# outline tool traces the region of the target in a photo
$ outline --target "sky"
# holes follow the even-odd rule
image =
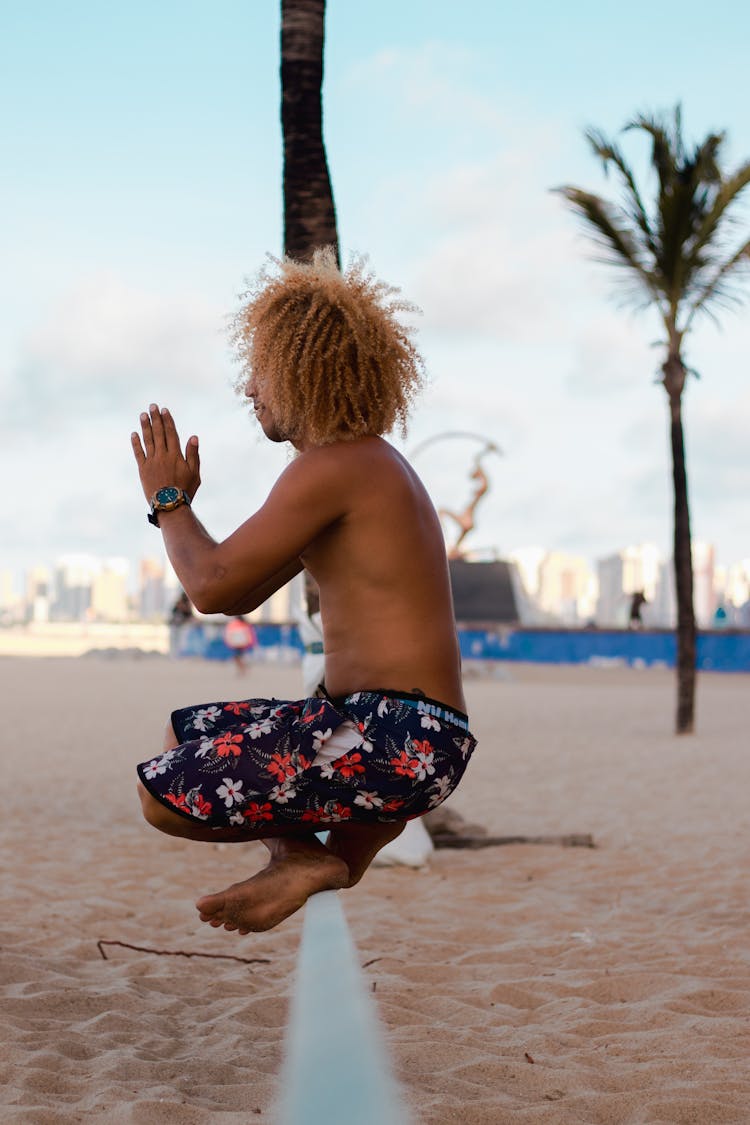
[[[535,544],[596,560],[632,543],[652,542],[669,553],[672,511],[666,396],[656,383],[658,326],[650,313],[635,314],[617,304],[612,272],[596,262],[574,218],[551,189],[563,183],[613,193],[582,137],[589,124],[613,135],[640,110],[668,110],[680,101],[688,139],[726,129],[729,168],[750,157],[746,72],[750,6],[717,0],[709,20],[696,0],[610,6],[589,0],[563,5],[466,0],[459,6],[435,0],[328,1],[326,27],[325,132],[343,255],[366,254],[374,271],[419,305],[418,337],[430,377],[406,438],[393,438],[421,472],[437,506],[457,510],[471,497],[469,470],[482,445],[470,438],[424,442],[445,432],[465,431],[495,443],[503,453],[485,459],[492,485],[467,546],[503,554]],[[266,442],[230,386],[236,374],[226,330],[247,279],[281,246],[281,137],[279,119],[279,5],[271,0],[102,4],[93,0],[39,1],[3,6],[0,16],[0,254],[0,471],[0,568],[16,573],[74,551],[135,559],[161,551],[146,514],[128,438],[149,401],[169,405],[183,434],[201,438],[203,483],[194,506],[209,531],[222,538],[259,506],[289,456]],[[686,357],[701,375],[686,389],[684,415],[694,537],[713,543],[723,563],[749,557],[750,324],[747,307],[697,324]],[[631,133],[621,142],[637,170],[647,175],[646,145]],[[750,229],[749,208],[736,232]]]

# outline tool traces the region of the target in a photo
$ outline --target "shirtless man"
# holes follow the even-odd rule
[[[164,833],[202,841],[264,841],[271,860],[259,874],[196,902],[202,920],[243,934],[273,927],[301,906],[312,893],[355,885],[378,851],[402,831],[405,821],[439,804],[457,785],[475,745],[466,717],[446,555],[439,519],[411,465],[381,436],[403,419],[420,377],[419,358],[396,314],[403,308],[389,289],[356,267],[343,276],[325,251],[308,264],[280,262],[277,276],[264,275],[237,320],[237,339],[245,367],[242,387],[268,440],[292,443],[298,454],[280,476],[262,507],[223,542],[216,542],[199,523],[190,504],[200,484],[198,439],[190,436],[183,453],[171,413],[152,404],[131,440],[142,485],[177,575],[193,604],[202,612],[249,613],[305,567],[319,585],[325,649],[325,692],[321,698],[286,701],[257,699],[189,707],[173,713],[161,754],[138,767],[145,820]],[[314,834],[329,830],[325,846]]]

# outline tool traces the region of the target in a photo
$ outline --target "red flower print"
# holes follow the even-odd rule
[[[394,812],[399,810],[404,805],[404,800],[393,798],[391,799],[384,800],[381,806],[381,811],[388,812]]]
[[[249,820],[253,824],[265,821],[269,821],[273,820],[273,814],[271,810],[271,804],[267,802],[261,805],[256,802],[250,802],[242,811],[243,816]]]
[[[365,772],[365,767],[360,764],[361,760],[361,754],[355,752],[343,755],[332,763],[334,768],[339,771],[344,778],[351,778],[357,774],[361,774]]]
[[[172,805],[181,810],[189,813],[190,810],[184,793],[177,794],[167,793],[166,798]]]
[[[411,778],[415,777],[420,764],[418,759],[414,758],[410,758],[406,751],[402,751],[399,757],[390,759],[390,764],[394,767],[396,775],[397,774]]]
[[[337,801],[331,801],[326,803],[325,809],[322,812],[320,818],[322,822],[335,822],[350,818],[352,814],[352,809],[343,805]]]
[[[202,817],[210,815],[212,808],[211,802],[206,800],[200,793],[197,793],[193,801],[193,810],[195,814]]]
[[[306,809],[301,818],[302,821],[317,823],[321,822],[325,815],[323,810],[317,809]]]
[[[219,757],[227,757],[232,753],[235,757],[239,757],[241,752],[240,748],[242,741],[242,736],[238,734],[233,735],[229,733],[225,733],[214,739],[214,747]]]
[[[288,779],[296,776],[297,770],[292,762],[291,754],[287,753],[283,754],[277,752],[272,755],[272,759],[266,767],[269,773],[282,783]]]
[[[224,710],[229,712],[239,717],[243,711],[249,710],[250,706],[250,702],[230,702],[225,705]]]
[[[430,742],[427,739],[421,740],[412,739],[412,744],[414,752],[418,754],[428,755],[434,753],[434,750]]]
[[[314,722],[324,714],[325,708],[325,704],[322,704],[317,711],[303,714],[300,721],[306,724]]]

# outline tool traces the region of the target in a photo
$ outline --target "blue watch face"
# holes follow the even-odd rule
[[[179,493],[178,488],[170,486],[157,490],[155,497],[158,504],[168,504],[173,502],[178,499]]]

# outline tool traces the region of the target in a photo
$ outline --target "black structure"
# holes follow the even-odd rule
[[[501,560],[489,562],[471,562],[461,558],[449,560],[449,564],[456,620],[460,624],[516,624],[520,622],[519,609],[512,579],[511,564]]]

